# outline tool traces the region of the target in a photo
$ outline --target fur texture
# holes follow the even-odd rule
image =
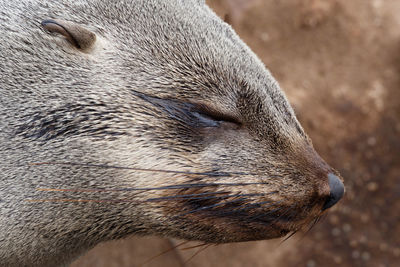
[[[222,21],[201,1],[180,0],[106,1],[50,1],[6,0],[0,2],[0,144],[0,261],[3,266],[54,266],[66,264],[101,241],[125,237],[131,234],[158,235],[219,243],[274,238],[296,230],[318,217],[329,194],[327,174],[333,171],[316,154],[277,83],[259,60],[227,24]],[[96,34],[96,42],[89,51],[80,51],[62,36],[49,34],[39,26],[44,19],[58,19],[75,23]]]

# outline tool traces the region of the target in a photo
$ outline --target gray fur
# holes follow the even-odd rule
[[[77,189],[113,189],[154,187],[198,182],[192,175],[139,171],[124,169],[51,164],[31,165],[42,162],[63,162],[198,172],[229,171],[253,173],[241,176],[202,177],[200,182],[238,183],[268,181],[267,185],[229,188],[230,192],[271,193],[270,200],[298,204],[299,213],[293,214],[291,224],[286,224],[288,230],[296,230],[306,218],[314,218],[324,200],[312,200],[316,189],[328,180],[317,175],[331,171],[317,156],[277,83],[259,60],[227,24],[223,22],[201,1],[177,0],[109,1],[56,1],[2,0],[0,6],[0,157],[0,265],[5,266],[54,266],[66,264],[101,241],[125,237],[131,234],[158,235],[214,242],[230,242],[270,238],[283,235],[276,225],[263,232],[255,226],[244,228],[247,223],[230,219],[201,217],[197,219],[175,216],[183,212],[170,203],[139,202],[144,199],[161,197],[172,193],[168,190],[138,191],[74,192],[41,191],[40,188]],[[175,120],[170,107],[180,108],[180,103],[201,103],[237,118],[243,126],[237,130],[228,123],[222,129],[192,129],[181,120]],[[59,19],[75,23],[95,33],[98,39],[90,51],[79,51],[61,36],[48,34],[39,25],[44,19]],[[69,202],[64,199],[96,199],[104,202]]]

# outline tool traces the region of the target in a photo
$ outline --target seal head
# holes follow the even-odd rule
[[[290,232],[295,232],[316,220],[342,197],[344,190],[339,174],[318,156],[278,84],[263,64],[227,24],[222,21],[201,1],[162,0],[112,1],[65,1],[7,0],[0,3],[0,32],[3,40],[0,44],[0,161],[0,262],[8,266],[52,266],[65,264],[100,242],[125,237],[132,234],[166,236],[213,243],[236,242],[280,237]]]

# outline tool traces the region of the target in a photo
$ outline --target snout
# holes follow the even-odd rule
[[[334,205],[341,199],[344,194],[344,186],[340,178],[332,173],[328,173],[328,181],[330,193],[328,198],[325,202],[322,208],[322,210],[326,210]]]

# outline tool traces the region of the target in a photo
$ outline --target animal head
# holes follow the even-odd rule
[[[3,33],[11,38],[15,28],[19,33],[2,69],[10,78],[1,82],[16,93],[3,108],[14,121],[4,128],[15,135],[15,140],[29,148],[24,161],[34,163],[24,177],[36,179],[30,196],[36,209],[44,205],[54,211],[60,211],[60,217],[54,222],[45,211],[42,220],[51,223],[38,231],[54,231],[60,239],[74,233],[92,245],[100,240],[122,237],[132,233],[160,235],[216,243],[255,240],[279,237],[308,225],[342,197],[344,189],[340,176],[318,156],[278,84],[254,53],[243,43],[230,26],[222,21],[201,1],[153,1],[116,2],[107,1],[35,4],[35,9],[26,7],[17,10],[18,3],[6,3],[14,8],[14,17],[21,18],[32,14],[32,20],[11,24],[11,30]],[[71,221],[75,222],[65,226],[59,224]],[[42,21],[40,28],[33,26]]]

